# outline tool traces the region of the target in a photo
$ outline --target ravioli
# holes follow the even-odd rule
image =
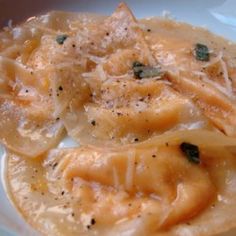
[[[235,136],[235,71],[235,60],[233,56],[235,52],[235,47],[228,42],[224,42],[223,39],[215,36],[209,36],[209,32],[200,29],[197,34],[193,34],[187,32],[188,26],[185,24],[174,23],[167,20],[159,23],[168,30],[164,30],[155,26],[154,19],[142,21],[148,24],[152,32],[147,35],[146,39],[150,46],[154,56],[159,62],[168,72],[167,79],[172,83],[172,87],[178,91],[191,99],[214,124],[218,129],[230,136]],[[209,47],[210,52],[210,60],[207,62],[196,60],[194,56],[194,48],[197,43],[203,43]],[[181,34],[182,30],[188,33]]]
[[[45,75],[43,72],[32,72],[32,70],[28,69],[24,66],[8,58],[0,57],[1,88],[0,97],[0,120],[1,118],[0,126],[1,130],[0,139],[8,148],[12,150],[27,156],[34,157],[43,153],[58,143],[63,134],[63,124],[49,114],[53,112],[53,104],[48,95],[43,78],[41,81],[40,77]]]
[[[235,139],[211,131],[197,130],[188,131],[177,131],[158,136],[137,144],[124,145],[120,147],[105,147],[85,146],[77,148],[54,149],[50,151],[48,155],[36,161],[11,154],[8,163],[9,168],[8,177],[14,199],[24,216],[37,228],[46,235],[73,235],[77,233],[84,235],[102,234],[107,235],[113,234],[118,235],[126,234],[131,235],[183,235],[185,231],[190,235],[211,235],[215,232],[219,233],[226,231],[235,225],[235,218],[234,214],[236,197],[234,189],[236,168],[234,152],[232,148],[236,143]],[[200,164],[192,163],[180,148],[180,143],[187,141],[198,146],[200,153]]]
[[[66,42],[65,50],[66,52],[69,44],[76,49],[80,48],[80,52],[76,51],[72,54],[72,58],[77,58],[81,65],[64,65],[56,70],[54,89],[55,93],[55,102],[57,109],[56,115],[61,117],[69,135],[71,136],[82,144],[87,144],[91,143],[101,145],[105,142],[113,144],[126,143],[130,143],[143,140],[157,134],[170,130],[189,128],[199,128],[204,127],[208,129],[213,129],[212,124],[202,115],[200,110],[189,100],[173,90],[168,82],[158,76],[151,78],[142,80],[137,80],[132,73],[132,64],[136,61],[158,68],[158,61],[154,59],[153,54],[145,40],[145,33],[141,28],[129,9],[122,3],[112,16],[108,17],[102,24],[95,28],[93,24],[88,26],[88,30],[83,33],[80,33]],[[175,99],[175,105],[171,102]],[[63,87],[63,91],[58,90]]]
[[[77,14],[58,12],[52,12],[50,15],[32,18],[24,24],[13,28],[6,28],[0,35],[0,102],[1,131],[0,138],[3,143],[10,149],[21,154],[32,157],[37,157],[57,144],[64,135],[64,126],[59,117],[55,115],[57,111],[57,106],[53,103],[54,89],[54,77],[56,65],[61,62],[66,63],[62,48],[55,40],[59,30],[63,33],[70,31],[73,35],[73,22],[80,23],[78,27],[82,27],[88,15],[84,18],[82,14],[78,16]],[[64,22],[70,18],[70,25]],[[93,17],[88,21],[93,22]],[[96,17],[98,23],[100,17]]]
[[[226,235],[229,231],[235,232],[236,193],[235,188],[236,178],[235,81],[236,76],[235,45],[203,29],[161,18],[152,18],[137,20],[125,4],[121,3],[112,15],[108,17],[82,13],[71,13],[54,11],[42,16],[30,18],[26,23],[12,28],[8,27],[0,35],[0,140],[5,145],[7,154],[7,165],[6,184],[12,201],[25,219],[43,235],[63,236],[68,235],[157,235],[176,236],[189,235],[193,236]],[[64,135],[77,141],[75,147],[66,149],[63,139]]]

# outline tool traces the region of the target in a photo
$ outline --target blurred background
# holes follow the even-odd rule
[[[186,21],[192,24],[200,26],[205,26],[216,33],[232,39],[236,41],[236,0],[200,0],[196,1],[186,0],[126,0],[125,2],[130,5],[136,16],[140,18],[148,16],[162,15],[163,10],[168,10],[177,20]],[[105,14],[110,14],[119,3],[119,0],[0,0],[0,27],[6,26],[10,18],[14,24],[21,22],[31,16],[41,14],[51,10],[82,11],[93,12]]]
[[[9,19],[13,19],[14,22],[18,22],[23,20],[28,17],[37,14],[43,13],[52,9],[75,11],[95,11],[99,13],[109,14],[115,7],[120,1],[116,0],[37,0],[0,0],[0,26],[4,25]],[[130,4],[139,17],[142,17],[148,15],[158,15],[162,9],[166,9],[177,12],[184,12],[187,18],[190,14],[190,16],[204,22],[204,19],[198,19],[204,17],[204,11],[207,9],[211,9],[215,7],[225,5],[223,4],[234,6],[235,0],[197,0],[199,1],[184,0],[126,0],[127,3]],[[233,10],[236,8],[231,8],[232,12],[236,12]]]

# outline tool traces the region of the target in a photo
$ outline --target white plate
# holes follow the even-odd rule
[[[236,42],[236,0],[200,0],[196,1],[182,0],[175,1],[171,0],[147,0],[143,1],[139,0],[125,0],[138,18],[161,15],[165,11],[170,12],[174,19],[187,22],[196,25],[206,27],[215,33],[223,36]],[[31,16],[40,14],[52,10],[84,11],[89,12],[95,12],[109,15],[115,8],[118,5],[119,1],[97,0],[44,0],[37,1],[27,0],[0,0],[0,27],[4,27],[11,18],[13,20],[13,24],[24,20]],[[14,236],[18,235],[27,236],[39,235],[30,228],[18,214],[7,198],[4,191],[4,187],[0,182],[0,236]],[[67,146],[74,145],[73,141],[67,140],[61,144]],[[4,159],[4,151],[3,147],[0,147],[0,156],[2,156],[1,166]],[[1,168],[0,171],[1,177],[3,174],[3,169]],[[232,233],[227,235],[236,235]]]

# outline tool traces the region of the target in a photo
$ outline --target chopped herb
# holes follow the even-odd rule
[[[195,46],[195,56],[197,60],[202,61],[209,61],[210,56],[209,51],[207,46],[203,44],[197,43]]]
[[[135,67],[139,67],[142,66],[140,67],[144,66],[146,66],[138,61],[134,61],[133,64],[133,68]]]
[[[163,73],[160,68],[161,67],[157,67],[147,66],[137,61],[135,61],[132,66],[134,74],[137,79],[150,78],[154,77],[161,76]]]
[[[92,120],[91,123],[94,127],[96,125],[96,121],[94,120]]]
[[[64,42],[68,37],[69,36],[64,34],[62,35],[58,35],[56,38],[56,40],[59,45],[62,45]]]
[[[199,150],[198,146],[194,145],[190,143],[183,142],[180,146],[180,148],[184,154],[185,154],[189,161],[195,163],[195,164],[199,164],[200,162],[199,154]]]

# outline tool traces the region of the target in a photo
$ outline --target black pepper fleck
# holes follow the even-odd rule
[[[63,87],[61,86],[60,85],[58,89],[61,91],[63,91]]]
[[[91,123],[94,127],[96,125],[96,121],[94,120],[92,120]]]
[[[52,168],[54,169],[58,164],[57,162],[53,164]]]
[[[96,221],[93,217],[91,220],[91,225],[93,225],[97,222]]]

